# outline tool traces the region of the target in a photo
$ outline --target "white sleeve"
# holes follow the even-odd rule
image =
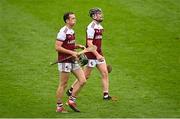
[[[66,34],[62,31],[60,31],[57,35],[57,40],[64,41],[66,38]]]
[[[95,32],[93,28],[87,28],[87,38],[93,39],[94,38],[94,34]]]

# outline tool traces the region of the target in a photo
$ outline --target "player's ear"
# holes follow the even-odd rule
[[[66,23],[69,23],[69,19],[66,19]]]
[[[93,14],[92,17],[94,19],[96,19],[97,18],[96,14]]]

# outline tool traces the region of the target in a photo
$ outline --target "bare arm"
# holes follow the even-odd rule
[[[56,51],[59,52],[72,55],[73,57],[77,57],[77,55],[78,53],[74,51],[69,50],[62,47],[63,42],[58,40],[56,40],[55,47]]]
[[[101,55],[95,50],[96,51],[92,52],[94,54],[98,60],[101,60],[105,58]],[[93,45],[92,41],[94,40],[87,40],[87,45],[89,46]]]
[[[86,47],[82,45],[78,44],[76,44],[76,48],[78,48],[85,49]]]

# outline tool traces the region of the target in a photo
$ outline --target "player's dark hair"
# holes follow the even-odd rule
[[[69,15],[74,14],[73,12],[68,12],[64,14],[63,19],[66,24],[66,20],[69,19]]]
[[[102,12],[101,8],[91,8],[89,11],[89,16],[92,18],[93,15],[99,12]]]

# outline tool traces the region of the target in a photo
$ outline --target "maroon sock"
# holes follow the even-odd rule
[[[109,96],[108,92],[104,92],[104,97],[108,97]]]
[[[57,106],[60,107],[64,106],[63,105],[63,103],[61,103],[57,102]]]

